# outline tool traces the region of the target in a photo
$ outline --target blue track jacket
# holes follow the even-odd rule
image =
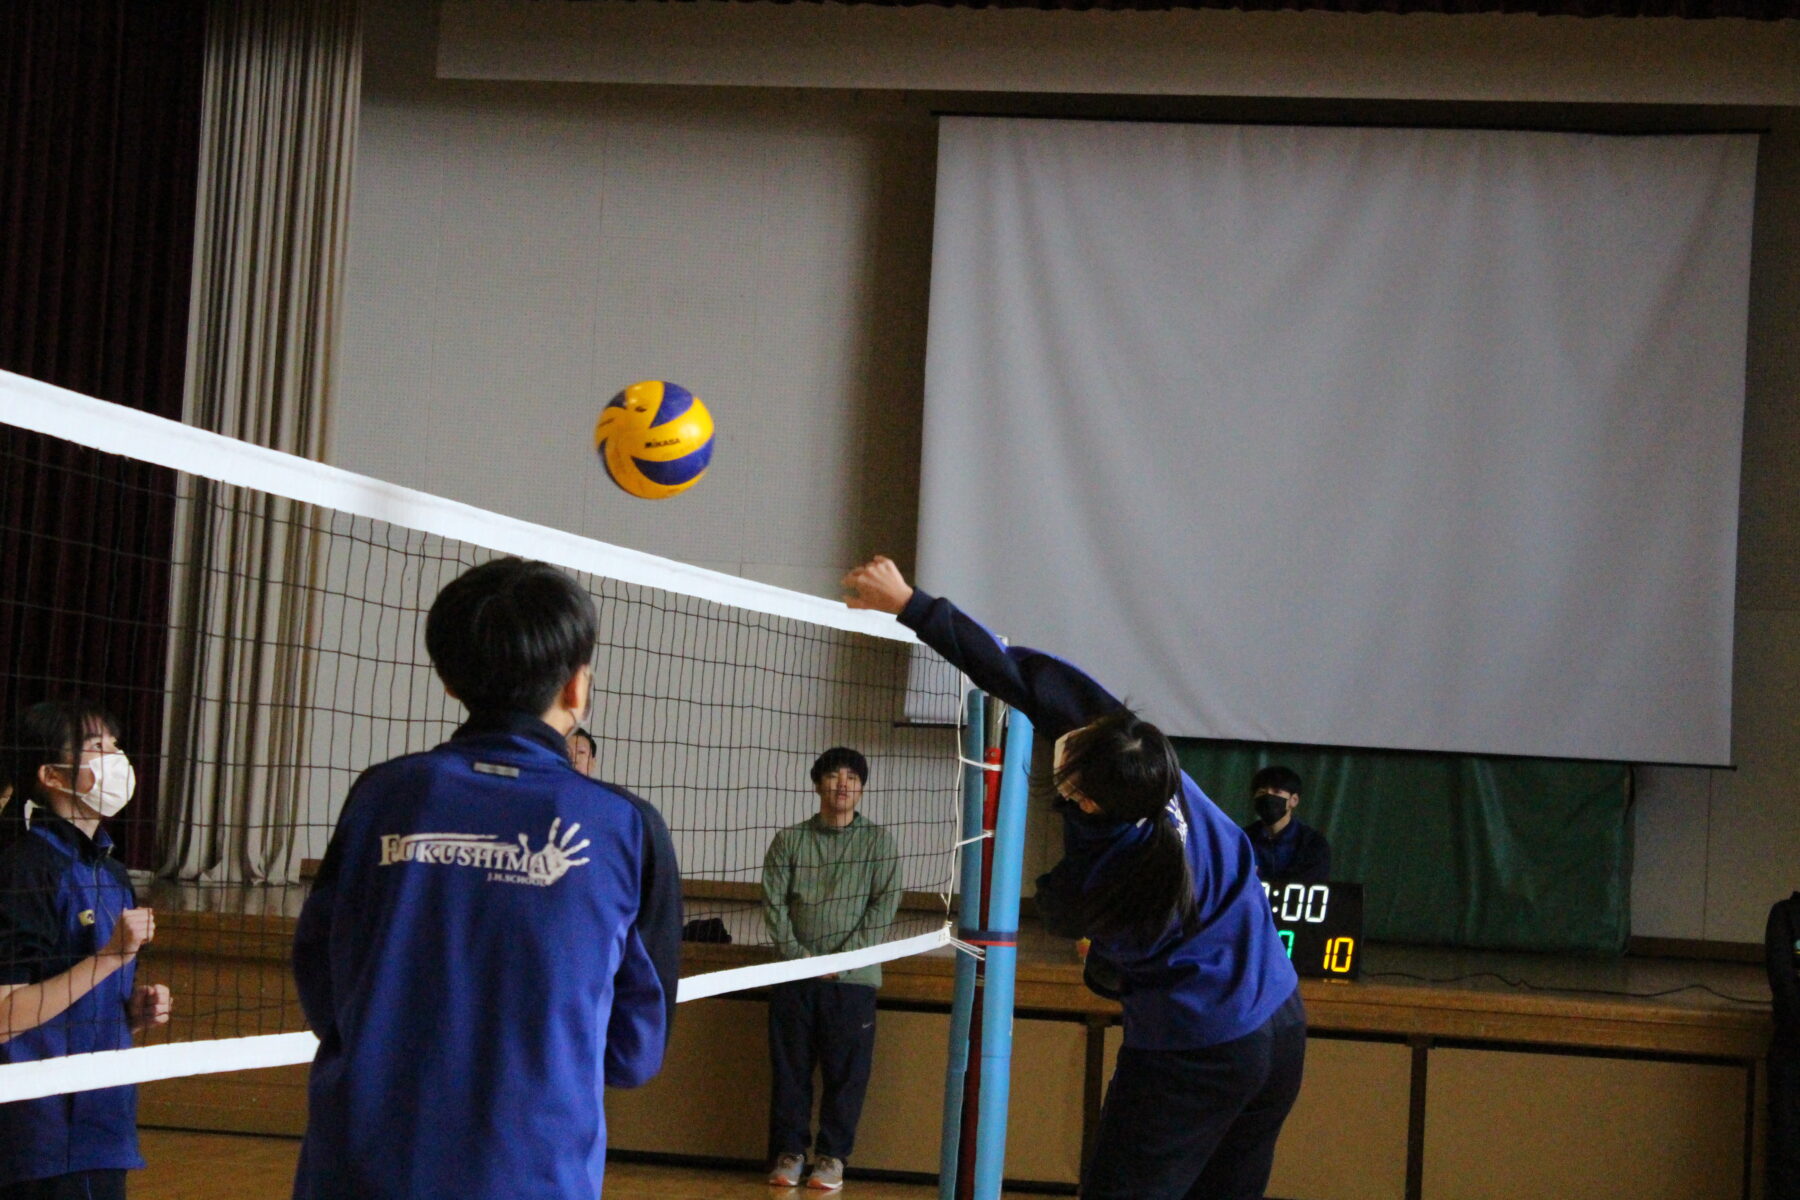
[[[1170,810],[1187,850],[1197,909],[1193,921],[1171,928],[1149,947],[1096,938],[1092,950],[1118,969],[1124,1017],[1124,1046],[1149,1050],[1198,1049],[1234,1040],[1258,1029],[1294,992],[1299,982],[1275,928],[1248,837],[1183,772],[1181,792],[1170,799]],[[916,589],[899,619],[990,695],[1026,713],[1040,738],[1050,741],[1124,706],[1080,669],[1051,655],[1026,648],[1010,648],[947,601]],[[1109,869],[1109,862],[1145,837],[1147,827],[1086,816],[1077,810],[1064,813],[1064,860],[1037,881],[1037,905],[1050,931],[1072,937],[1087,936],[1080,926],[1081,899],[1090,881]]]
[[[59,975],[101,951],[125,909],[136,906],[126,869],[112,855],[112,842],[103,828],[91,839],[70,822],[41,807],[32,808],[27,831],[0,854],[0,984],[34,984]],[[136,1129],[137,1088],[128,1085],[0,1104],[0,1186],[93,1170],[142,1168]],[[111,974],[59,1015],[0,1044],[0,1064],[34,1061],[70,1054],[129,1048],[132,1044],[127,1005],[135,982],[135,960]]]
[[[474,718],[441,747],[371,767],[353,787],[295,934],[294,964],[303,1010],[321,1042],[309,1079],[310,1113],[294,1193],[300,1199],[593,1200],[601,1191],[605,1155],[604,1086],[640,1086],[659,1070],[673,1015],[680,953],[680,884],[666,827],[653,808],[628,792],[587,778],[570,767],[563,738],[535,717],[519,714]]]

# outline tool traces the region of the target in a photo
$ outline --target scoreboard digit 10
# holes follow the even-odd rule
[[[1263,884],[1279,935],[1298,974],[1304,978],[1358,979],[1364,904],[1361,883],[1290,883]]]

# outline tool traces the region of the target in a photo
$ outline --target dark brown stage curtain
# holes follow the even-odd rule
[[[177,420],[181,416],[199,148],[205,9],[204,0],[17,0],[7,5],[0,37],[0,368]],[[0,713],[8,727],[21,708],[43,698],[91,697],[112,711],[140,776],[137,800],[110,826],[128,865],[152,865],[162,731],[175,484],[171,474],[0,427]]]

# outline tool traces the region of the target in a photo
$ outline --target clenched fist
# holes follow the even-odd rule
[[[107,942],[100,951],[102,956],[130,959],[146,944],[154,939],[155,925],[153,909],[139,907],[125,910],[115,925]]]
[[[130,1028],[134,1033],[169,1022],[172,1010],[172,998],[170,990],[165,984],[139,985],[134,991],[128,1004],[128,1013]]]
[[[852,609],[868,609],[898,615],[912,595],[913,590],[891,559],[878,555],[852,570],[841,580],[846,604]]]

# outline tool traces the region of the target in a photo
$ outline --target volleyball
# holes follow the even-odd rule
[[[698,482],[710,464],[714,431],[712,416],[697,396],[677,384],[656,380],[635,382],[617,394],[603,409],[595,430],[596,448],[608,476],[626,493],[642,499],[663,499],[686,490]]]

